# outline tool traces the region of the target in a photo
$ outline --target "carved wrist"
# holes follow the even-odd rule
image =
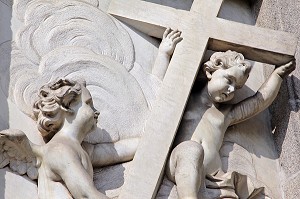
[[[170,56],[167,52],[160,50],[158,52],[158,57],[164,57],[170,59],[171,55]]]

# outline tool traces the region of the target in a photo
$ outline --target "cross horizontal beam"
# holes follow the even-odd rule
[[[275,65],[281,65],[291,60],[294,56],[297,45],[297,38],[293,34],[251,26],[218,18],[211,18],[212,14],[204,15],[205,12],[213,13],[213,10],[209,9],[203,9],[203,0],[194,1],[192,8],[200,10],[195,12],[180,10],[144,1],[130,0],[113,0],[109,9],[109,13],[113,15],[137,29],[151,36],[160,38],[166,27],[170,27],[174,29],[178,29],[184,32],[188,31],[192,34],[200,34],[196,32],[190,32],[194,27],[190,26],[193,21],[198,21],[199,22],[192,25],[202,25],[201,32],[207,32],[208,37],[211,38],[209,48],[211,50],[222,50],[222,51],[230,49],[244,53],[245,57],[252,60]],[[223,0],[214,0],[210,6],[217,8],[221,6]]]
[[[171,27],[172,29],[176,29],[180,20],[180,16],[188,12],[186,11],[180,10],[156,4],[143,1],[129,0],[112,0],[107,12],[124,22],[130,25],[138,30],[143,32],[151,36],[159,38],[162,37],[164,31],[167,27]],[[159,12],[160,17],[156,17]]]
[[[246,58],[252,60],[270,64],[279,65],[284,64],[288,62],[293,58],[296,51],[297,43],[298,39],[292,34],[280,31],[271,30],[267,29],[230,21],[220,18],[216,18],[212,24],[209,24],[209,34],[211,39],[208,47],[210,50],[221,51],[225,51],[229,49],[234,50],[238,52],[243,53]]]

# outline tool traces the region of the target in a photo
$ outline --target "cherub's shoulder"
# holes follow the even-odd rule
[[[72,143],[55,141],[56,142],[50,142],[43,146],[43,153],[44,157],[42,158],[61,158],[61,159],[69,156],[70,155],[74,155],[76,154],[76,150],[74,150],[74,146],[72,146]]]
[[[61,143],[57,142],[59,143],[50,143],[45,145],[43,149],[43,155],[42,160],[43,164],[52,170],[54,169],[55,170],[63,168],[67,168],[70,163],[74,163],[75,161],[79,159],[80,156],[78,151],[75,150],[74,147],[70,146],[69,144],[65,144]]]

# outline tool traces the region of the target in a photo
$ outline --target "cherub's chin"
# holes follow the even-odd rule
[[[89,131],[89,133],[91,133],[95,131],[96,131],[97,127],[97,121],[95,121],[95,122],[91,127]]]

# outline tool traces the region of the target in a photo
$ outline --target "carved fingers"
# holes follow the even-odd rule
[[[165,53],[170,56],[172,55],[174,51],[176,46],[182,39],[181,35],[181,31],[177,30],[172,30],[171,28],[167,28],[163,35],[163,39],[161,44],[159,48],[159,51]]]
[[[167,38],[167,37],[172,30],[170,30],[172,29],[168,27],[165,31],[163,35],[163,39]]]
[[[294,58],[293,60],[284,65],[280,66],[277,68],[276,68],[274,72],[276,72],[279,76],[283,78],[287,76],[293,71],[295,70],[296,66],[296,61]]]

